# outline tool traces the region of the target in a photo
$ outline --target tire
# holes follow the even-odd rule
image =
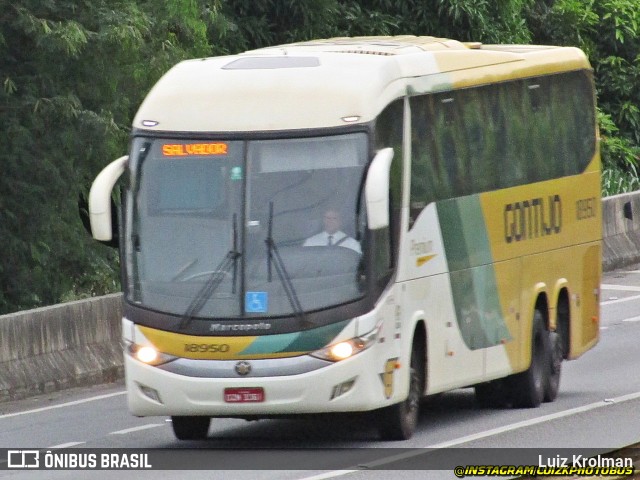
[[[549,332],[550,353],[548,379],[546,380],[544,402],[551,402],[556,399],[559,389],[562,363],[563,359],[567,359],[569,352],[569,330],[570,314],[569,310],[568,299],[564,298],[559,298],[557,306],[556,332]]]
[[[558,301],[557,312],[556,330],[560,336],[562,351],[562,359],[568,359],[570,347],[569,348],[570,338],[569,326],[570,322],[570,311],[568,303],[568,299],[563,299]]]
[[[536,309],[534,313],[532,335],[532,344],[531,363],[528,369],[507,379],[510,389],[514,407],[527,408],[536,408],[541,404],[545,397],[545,391],[548,384],[548,380],[550,369],[549,365],[551,353],[548,331],[546,329],[544,319],[541,311]]]
[[[410,362],[410,373],[409,392],[407,398],[401,402],[382,409],[377,414],[378,426],[379,434],[383,440],[406,440],[411,438],[418,424],[420,403],[424,390],[425,358],[422,345],[414,341]]]
[[[175,437],[180,440],[203,440],[207,438],[211,419],[209,417],[197,416],[172,416],[172,425]]]
[[[551,402],[555,400],[559,390],[561,371],[563,356],[563,340],[561,335],[557,332],[548,332],[549,344],[549,356],[547,364],[547,369],[545,381],[543,402]]]

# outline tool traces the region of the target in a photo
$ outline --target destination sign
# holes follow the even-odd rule
[[[162,152],[163,156],[203,156],[226,155],[228,147],[227,143],[216,143],[204,143],[182,144],[162,144]]]

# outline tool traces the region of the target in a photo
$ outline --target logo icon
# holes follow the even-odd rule
[[[250,363],[245,361],[239,361],[235,366],[235,370],[238,374],[243,376],[247,375],[251,372],[252,368]]]
[[[245,293],[245,313],[263,313],[268,311],[268,292],[250,292]]]
[[[39,468],[39,460],[40,452],[37,450],[8,450],[8,468]]]

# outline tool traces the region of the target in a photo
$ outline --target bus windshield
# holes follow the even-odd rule
[[[286,317],[354,301],[364,297],[366,265],[362,242],[367,221],[357,199],[367,159],[367,136],[364,132],[322,137],[242,141],[135,138],[131,150],[127,224],[125,228],[125,247],[127,298],[132,303],[158,311],[197,318]]]

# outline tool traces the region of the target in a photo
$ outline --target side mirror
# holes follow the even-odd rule
[[[85,230],[92,236],[89,212],[89,205],[87,196],[84,193],[80,192],[78,196],[78,213],[82,224]],[[111,240],[107,241],[100,241],[105,245],[117,249],[119,246],[119,235],[117,229],[118,221],[118,217],[116,209],[116,205],[112,196],[111,201],[111,207],[112,227],[113,231]]]
[[[89,193],[89,216],[92,235],[97,241],[107,242],[111,241],[113,237],[112,211],[111,198],[112,191],[115,184],[124,171],[126,164],[128,160],[128,156],[123,156],[112,162],[103,169],[96,178],[93,183]]]
[[[392,148],[386,148],[377,152],[377,153],[370,165],[365,186],[365,197],[368,221],[370,230],[382,229],[389,226],[389,200],[390,168],[394,153]]]

